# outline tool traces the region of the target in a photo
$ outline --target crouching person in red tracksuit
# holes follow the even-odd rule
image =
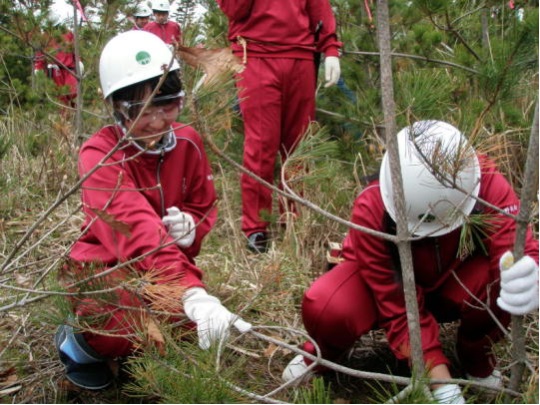
[[[314,59],[316,51],[324,53],[326,86],[336,84],[340,76],[338,52],[341,43],[337,41],[334,17],[328,0],[291,0],[278,4],[265,0],[216,0],[229,21],[228,37],[234,54],[244,60],[245,68],[239,75],[238,88],[241,110],[244,122],[244,147],[243,166],[269,183],[273,185],[275,164],[278,152],[283,163],[296,146],[307,129],[310,122],[315,119],[315,91],[316,81]],[[244,174],[241,179],[242,199],[242,230],[248,240],[248,248],[257,253],[266,252],[268,245],[268,221],[261,216],[272,213],[272,191],[249,176]],[[280,207],[285,214],[285,205],[281,203]]]
[[[90,389],[104,388],[112,382],[112,376],[107,364],[108,359],[130,355],[136,347],[141,347],[141,331],[150,319],[148,309],[169,313],[175,307],[174,320],[184,316],[181,311],[197,326],[200,347],[206,349],[217,339],[226,338],[232,325],[244,333],[252,327],[222,306],[219,299],[206,293],[202,272],[194,263],[203,239],[216,222],[216,197],[211,170],[200,137],[192,127],[176,122],[183,100],[178,64],[175,60],[166,73],[173,56],[166,44],[156,36],[144,31],[129,31],[118,35],[109,41],[102,52],[100,62],[100,79],[104,97],[112,107],[117,123],[103,128],[93,135],[81,148],[79,159],[79,172],[84,181],[82,185],[82,200],[85,217],[82,234],[71,250],[69,263],[64,267],[61,280],[77,280],[92,277],[85,290],[108,289],[109,294],[85,295],[81,286],[72,300],[74,321],[59,326],[55,341],[68,379],[78,386]],[[127,277],[134,274],[136,279],[144,279],[143,290],[127,288]],[[165,72],[167,76],[147,106],[143,108]],[[151,301],[161,288],[161,300]]]
[[[525,256],[514,264],[510,252],[513,248],[516,227],[515,219],[509,216],[518,214],[520,202],[508,182],[488,157],[475,153],[459,130],[449,124],[438,121],[421,121],[397,133],[409,231],[416,237],[411,243],[420,319],[421,336],[425,363],[431,378],[444,379],[451,378],[448,359],[442,351],[438,322],[459,321],[457,337],[457,353],[466,378],[499,387],[503,384],[492,351],[492,344],[500,339],[503,333],[489,314],[488,308],[503,326],[508,326],[512,314],[523,315],[538,308],[538,243],[527,230]],[[343,261],[314,282],[304,296],[302,306],[303,321],[307,331],[320,347],[324,358],[335,360],[350,348],[360,336],[373,329],[384,328],[390,347],[398,359],[409,360],[410,350],[405,302],[401,279],[401,269],[396,244],[351,228],[344,241]],[[379,179],[369,184],[356,199],[351,222],[379,232],[395,233],[395,212],[388,157],[387,153],[383,159]],[[434,397],[439,403],[464,403],[460,387],[454,384],[442,384],[431,387]],[[283,377],[287,380],[304,375],[307,360],[298,355],[285,369]],[[460,242],[460,236],[467,237],[464,229],[475,214],[484,223],[468,230],[475,234],[467,250]],[[441,172],[435,178],[425,161],[432,161]],[[461,191],[442,184],[437,178],[447,180],[446,184],[457,184]],[[305,351],[315,353],[313,344],[304,344]],[[460,168],[447,170],[455,165],[450,162],[459,162]]]

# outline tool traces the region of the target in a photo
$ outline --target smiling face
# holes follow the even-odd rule
[[[148,16],[144,17],[142,17],[138,16],[140,17],[135,17],[135,22],[138,28],[142,29],[149,21],[149,17]]]
[[[179,92],[174,94],[159,97],[154,97],[150,104],[145,108],[144,106],[151,93],[149,88],[142,101],[132,102],[123,102],[122,108],[125,119],[124,124],[134,138],[146,146],[150,147],[160,140],[169,130],[178,115],[183,99],[183,93]]]

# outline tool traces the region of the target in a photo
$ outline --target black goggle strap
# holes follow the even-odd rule
[[[164,96],[158,97],[154,97],[149,105],[157,106],[169,104],[171,100],[182,98],[185,96],[184,90],[180,92]],[[120,104],[128,111],[133,107],[144,106],[146,103],[146,101],[131,102],[127,101],[124,101]]]

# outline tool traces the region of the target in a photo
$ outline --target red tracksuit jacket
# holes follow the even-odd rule
[[[228,38],[232,45],[233,53],[243,55],[243,48],[238,42],[239,35],[247,41],[247,53],[253,56],[268,57],[289,57],[301,59],[313,59],[314,51],[322,52],[327,56],[338,56],[338,48],[342,45],[337,40],[335,32],[335,20],[328,0],[281,0],[277,2],[265,0],[217,0],[218,4],[229,20],[229,27]],[[315,32],[319,23],[322,23],[317,44],[315,44]]]
[[[174,149],[156,155],[142,152],[132,144],[123,145],[106,160],[106,164],[90,175],[82,185],[83,210],[86,216],[82,229],[86,228],[99,212],[103,211],[116,221],[127,225],[128,232],[115,229],[104,220],[98,218],[75,244],[70,253],[71,259],[81,262],[92,262],[97,261],[109,266],[121,261],[137,257],[172,241],[162,221],[168,207],[175,206],[193,216],[196,226],[196,239],[191,247],[181,250],[174,242],[148,255],[136,265],[142,271],[149,269],[166,269],[167,274],[177,279],[186,287],[202,286],[202,272],[194,264],[193,258],[198,254],[202,240],[215,223],[217,215],[215,206],[216,196],[211,171],[200,137],[192,127],[176,123],[173,125],[176,142]],[[117,126],[107,126],[92,136],[82,147],[79,158],[79,171],[81,178],[91,170],[114,148],[121,136],[122,130]]]
[[[159,37],[167,44],[181,43],[181,30],[180,25],[176,22],[168,20],[166,24],[159,24],[154,21],[149,22],[144,26],[143,30],[153,33]]]
[[[378,309],[380,326],[385,329],[390,346],[398,359],[406,358],[399,348],[408,347],[408,330],[402,285],[397,279],[395,264],[389,252],[388,242],[360,231],[350,230],[344,242],[344,255],[347,260],[356,260],[362,276],[371,291]],[[411,243],[419,306],[422,342],[425,361],[440,364],[445,358],[439,340],[437,320],[424,306],[424,295],[435,289],[450,276],[450,271],[464,263],[458,257],[458,251],[460,228],[440,237],[426,238]],[[509,183],[496,168],[494,163],[483,156],[479,156],[482,168],[481,185],[478,197],[514,215],[519,212],[519,200]],[[503,253],[513,248],[515,235],[515,221],[478,202],[475,208],[479,213],[492,215],[492,223],[497,227],[481,239],[490,260],[490,271],[499,274],[499,259]],[[369,185],[357,198],[353,209],[352,222],[378,231],[389,232],[385,223],[385,212],[378,180]],[[538,261],[538,242],[529,230],[527,234],[525,253]],[[480,248],[474,254],[484,254]]]

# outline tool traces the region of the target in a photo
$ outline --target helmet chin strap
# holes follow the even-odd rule
[[[132,144],[138,149],[146,154],[157,155],[168,152],[172,150],[176,147],[177,141],[171,126],[168,131],[163,135],[161,139],[153,144],[153,148],[151,149],[145,144],[133,137],[131,137]],[[122,126],[123,130],[126,131],[126,128]]]

